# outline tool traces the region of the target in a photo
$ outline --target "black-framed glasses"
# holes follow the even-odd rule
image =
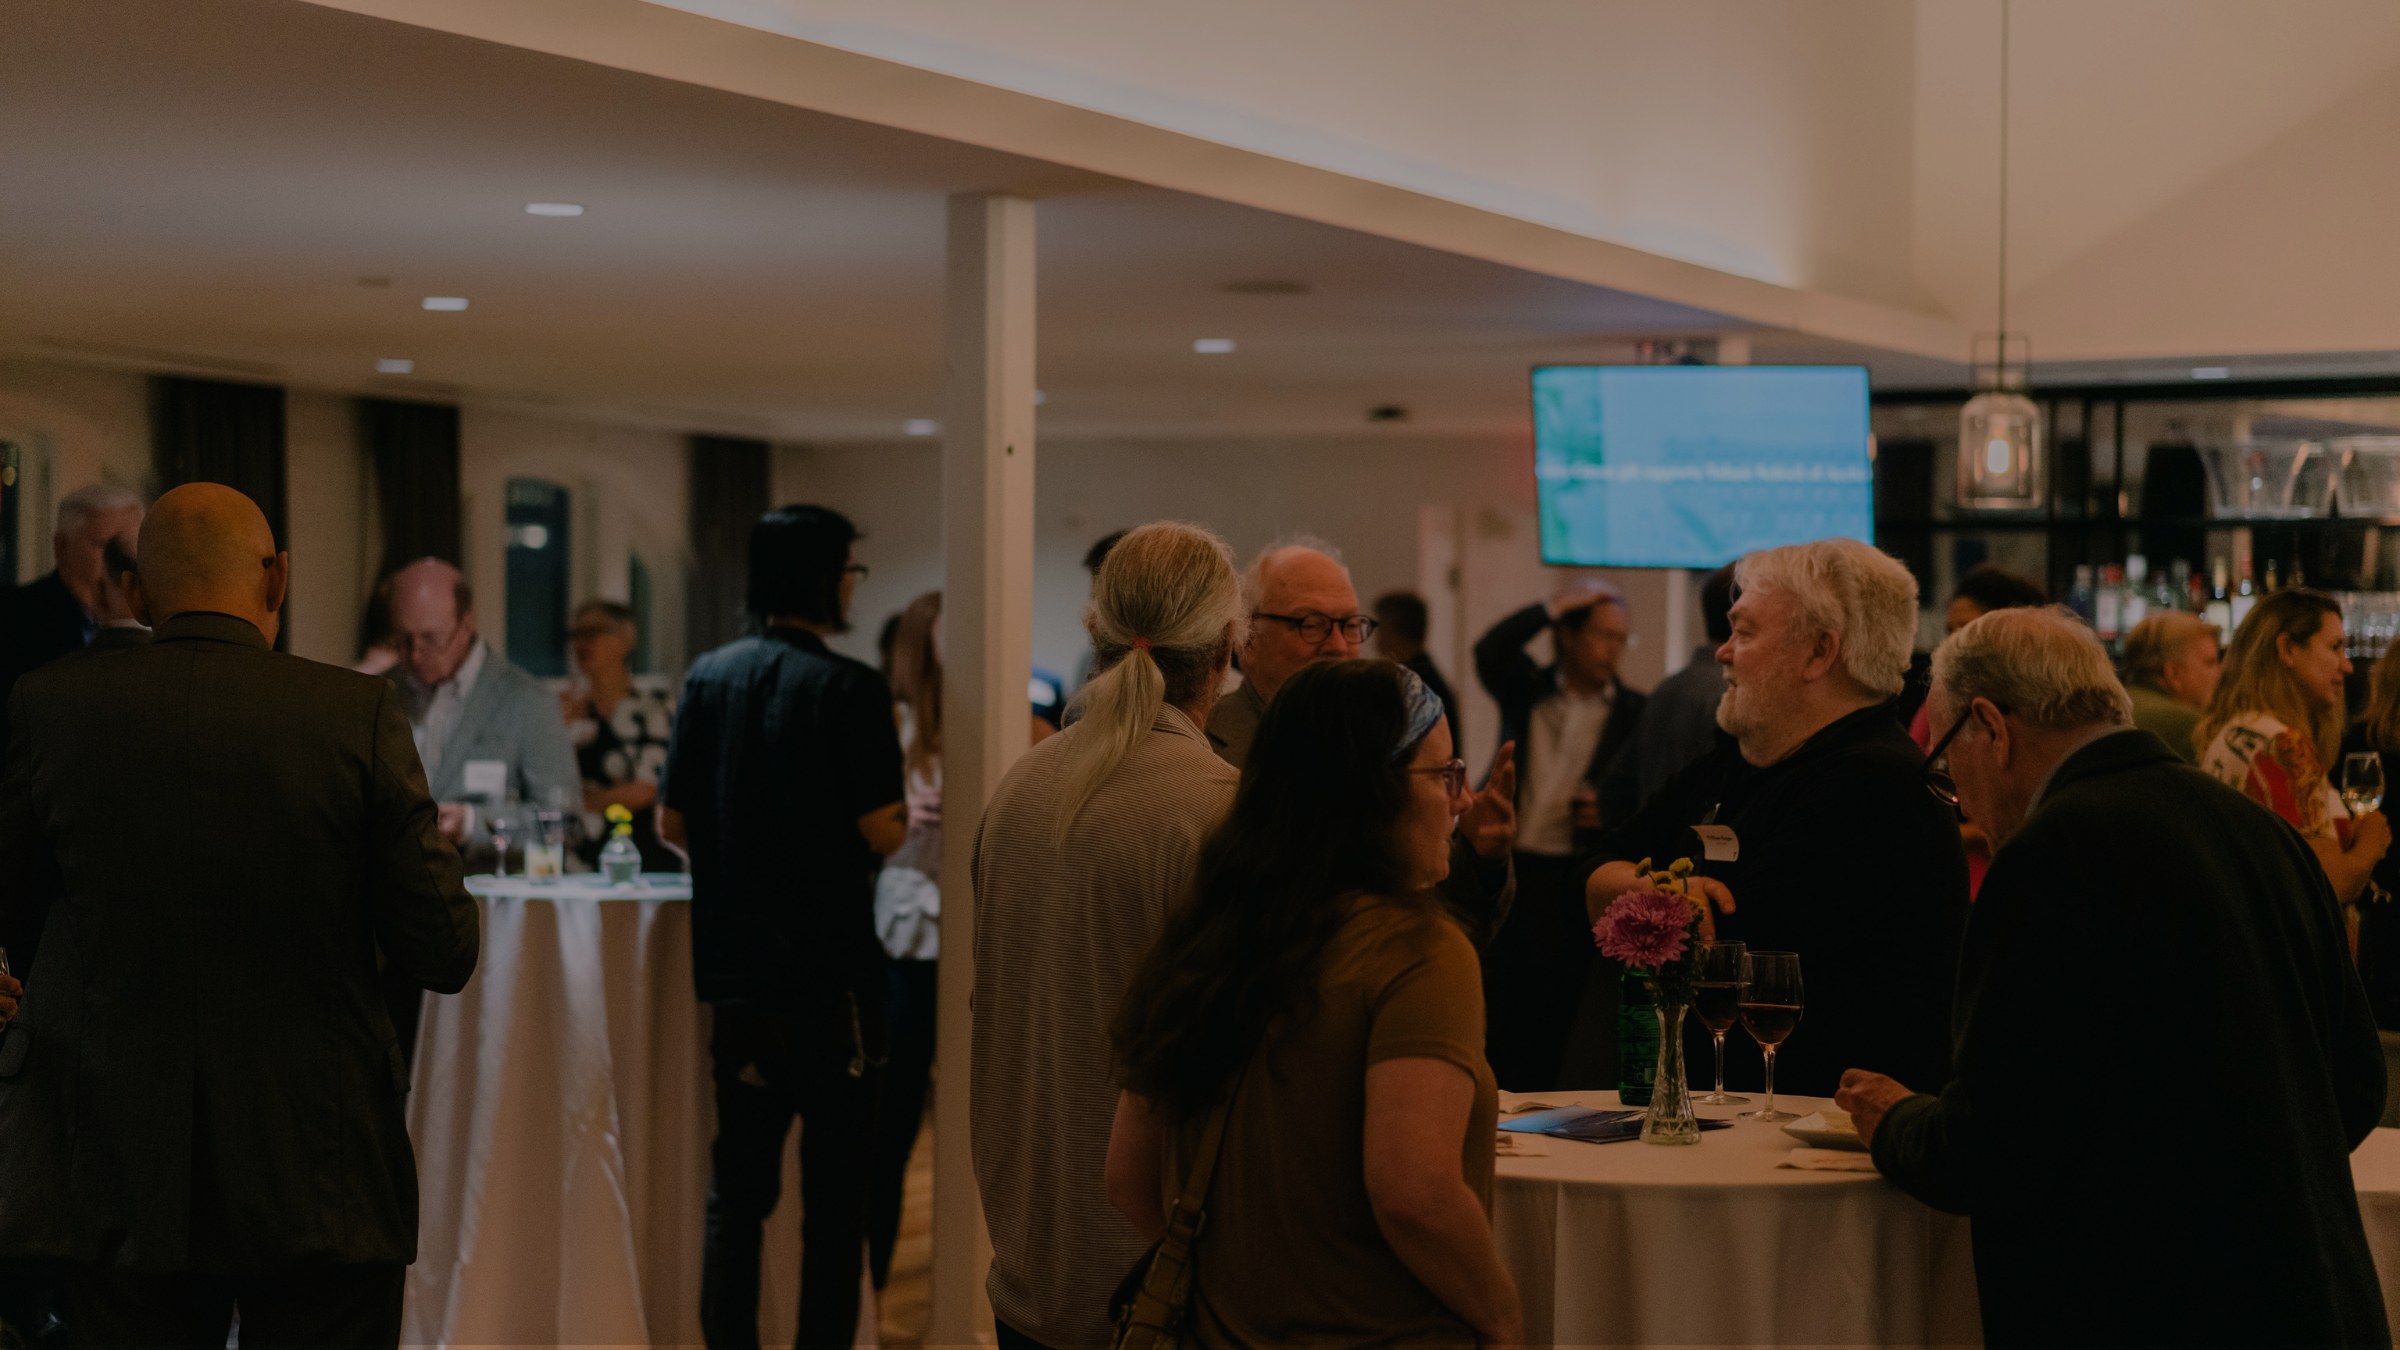
[[[1290,627],[1311,645],[1322,645],[1337,629],[1353,643],[1364,643],[1379,627],[1378,621],[1370,615],[1355,614],[1339,618],[1316,613],[1295,616],[1253,611],[1252,617],[1271,620]]]
[[[1951,743],[1973,718],[1971,704],[1935,743],[1925,758],[1923,770],[1928,790],[1938,799],[1955,808],[1959,806],[1960,800],[1955,782],[1947,768],[1946,753]],[[1995,704],[1998,711],[2006,716],[2008,710]]]
[[[1442,765],[1406,770],[1411,776],[1428,775],[1441,775],[1448,796],[1454,799],[1465,791],[1468,779],[1468,767],[1464,759],[1454,757]]]

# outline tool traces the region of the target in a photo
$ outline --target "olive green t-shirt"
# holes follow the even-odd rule
[[[1475,1345],[1475,1334],[1409,1271],[1381,1235],[1364,1186],[1365,1071],[1382,1060],[1421,1057],[1448,1061],[1475,1080],[1474,1099],[1460,1142],[1465,1181],[1490,1207],[1497,1114],[1496,1083],[1485,1061],[1480,969],[1471,943],[1430,898],[1415,903],[1366,897],[1357,900],[1323,959],[1314,1014],[1276,1031],[1244,1081],[1229,1121],[1196,1257],[1193,1328],[1203,1345]],[[1169,1206],[1178,1197],[1204,1122],[1191,1122],[1171,1134],[1164,1183]]]

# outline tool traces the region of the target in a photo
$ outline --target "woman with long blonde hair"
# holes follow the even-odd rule
[[[2342,804],[2327,767],[2338,762],[2346,704],[2344,680],[2352,668],[2345,653],[2341,610],[2331,596],[2297,587],[2261,598],[2237,631],[2225,658],[2220,683],[2196,735],[2202,769],[2277,813],[2301,832],[2317,853],[2341,902],[2355,904],[2391,842],[2390,826],[2379,810],[2352,818]]]

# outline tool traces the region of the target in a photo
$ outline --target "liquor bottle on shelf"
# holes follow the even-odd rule
[[[2130,554],[2124,568],[2124,583],[2120,605],[2121,632],[2130,633],[2147,615],[2151,605],[2147,558],[2141,554]]]
[[[2096,621],[2096,597],[2093,579],[2093,568],[2088,565],[2079,565],[2074,568],[2072,585],[2067,602],[2069,609],[2088,624]]]
[[[2239,573],[2238,580],[2230,602],[2229,613],[2229,625],[2226,630],[2226,641],[2230,642],[2232,633],[2238,629],[2256,602],[2257,592],[2252,581],[2249,566],[2246,562]]]
[[[2122,569],[2114,564],[2101,569],[2101,580],[2095,598],[2093,626],[2100,640],[2113,648],[2123,630],[2124,577]]]
[[[2163,613],[2187,609],[2191,593],[2191,571],[2188,561],[2180,558],[2171,561],[2167,574],[2154,574],[2154,586],[2150,604],[2152,613]]]
[[[2231,599],[2228,588],[2228,566],[2222,558],[2212,563],[2212,574],[2208,597],[2201,612],[2205,621],[2218,630],[2221,642],[2229,642],[2232,630]]]
[[[2261,594],[2272,594],[2282,588],[2278,565],[2275,560],[2271,559],[2265,564]]]

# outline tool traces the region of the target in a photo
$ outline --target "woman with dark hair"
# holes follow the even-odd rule
[[[2345,653],[2341,608],[2329,595],[2295,587],[2263,596],[2240,625],[2224,658],[2220,682],[2197,733],[2201,768],[2279,815],[2300,831],[2318,855],[2342,904],[2354,906],[2391,841],[2391,831],[2381,811],[2351,819],[2328,772],[2339,751],[2346,710],[2345,680],[2353,668]],[[2355,944],[2355,913],[2349,920]]]
[[[1412,673],[1386,662],[1354,661],[1308,665],[1269,704],[1225,822],[1204,843],[1192,888],[1130,984],[1113,1037],[1123,1083],[1106,1164],[1110,1201],[1149,1239],[1160,1237],[1214,1112],[1227,1111],[1188,1311],[1194,1338],[1209,1345],[1513,1343],[1521,1337],[1521,1310],[1488,1225],[1497,1093],[1484,1053],[1478,956],[1430,890],[1447,874],[1450,831],[1471,800],[1437,697]]]

